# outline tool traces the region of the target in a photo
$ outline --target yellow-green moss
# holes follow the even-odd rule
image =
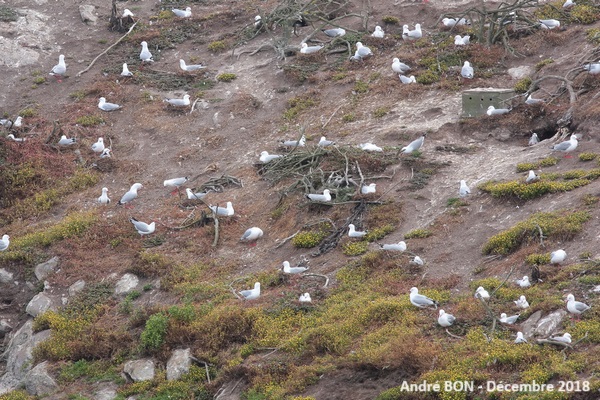
[[[390,110],[388,107],[382,107],[373,111],[373,117],[376,118],[380,118],[388,114]]]
[[[532,265],[540,265],[549,264],[551,259],[551,257],[549,253],[545,254],[539,254],[535,253],[527,256],[525,260],[527,264]]]
[[[224,41],[214,41],[208,44],[208,50],[215,53],[223,51],[226,49],[227,49],[227,43]]]
[[[348,256],[355,256],[363,254],[367,252],[368,248],[368,243],[370,242],[364,241],[359,241],[355,242],[349,242],[345,244],[342,247],[342,253]]]
[[[355,83],[354,88],[354,92],[359,94],[368,92],[369,87],[368,83],[360,80],[357,80]]]
[[[79,213],[73,213],[68,215],[60,222],[45,229],[39,229],[35,232],[19,237],[11,238],[11,250],[21,249],[29,247],[42,246],[48,246],[55,242],[75,236],[80,236],[91,226],[97,221],[97,217],[95,213],[91,212],[83,212]]]
[[[600,44],[600,29],[596,28],[593,28],[586,30],[586,36],[587,40],[593,44]]]
[[[522,181],[498,182],[489,181],[479,185],[479,189],[490,194],[494,197],[499,197],[508,198],[512,197],[524,200],[528,200],[540,197],[546,194],[559,192],[570,191],[589,184],[593,181],[589,179],[574,179],[562,182],[541,180],[533,183],[526,183]]]
[[[357,118],[355,113],[350,112],[345,114],[344,114],[342,118],[342,121],[346,123],[350,123],[356,121]]]
[[[287,120],[293,120],[303,111],[312,107],[318,106],[318,100],[313,94],[307,93],[308,94],[298,96],[288,100],[287,108],[282,117]]]
[[[328,233],[322,230],[316,231],[303,231],[298,233],[292,240],[292,246],[299,248],[311,248],[316,246],[326,237]]]
[[[493,236],[487,241],[482,250],[484,254],[495,254],[504,255],[509,254],[518,249],[522,244],[534,239],[538,239],[540,228],[546,238],[554,238],[563,241],[571,239],[577,233],[581,231],[584,222],[591,218],[588,212],[582,211],[570,212],[559,211],[551,213],[536,213],[526,220],[520,222],[508,229]]]
[[[439,74],[434,71],[430,70],[426,70],[418,75],[416,78],[416,82],[420,84],[429,85],[439,81],[441,79],[440,78]]]
[[[580,161],[590,161],[594,160],[597,156],[597,153],[585,152],[584,153],[580,153],[578,158],[579,158]]]
[[[525,77],[521,79],[514,85],[514,91],[517,93],[524,93],[528,91],[530,86],[531,86],[532,80],[530,77]]]
[[[542,167],[547,167],[556,165],[559,161],[559,159],[554,157],[550,156],[536,163],[521,163],[517,164],[516,169],[517,167],[517,172],[526,172],[530,170],[534,170],[538,169]]]
[[[432,235],[433,234],[430,230],[422,228],[418,228],[409,232],[404,235],[404,239],[422,238],[426,238]]]
[[[600,15],[599,11],[597,7],[591,5],[581,4],[577,4],[573,6],[570,12],[570,20],[578,23],[585,24],[591,24],[598,20]]]
[[[382,17],[382,22],[389,25],[399,25],[400,20],[397,17],[389,15],[386,15]]]
[[[18,389],[20,390],[14,390],[4,394],[0,395],[0,400],[32,400],[36,398],[32,396],[31,396],[24,390]]]
[[[374,228],[369,230],[367,234],[365,235],[364,239],[369,242],[373,242],[373,241],[381,239],[387,235],[388,234],[394,231],[394,226],[388,224],[381,227]]]
[[[535,66],[536,72],[539,71],[545,66],[553,63],[555,61],[551,58],[548,58],[538,62]]]
[[[218,81],[225,82],[230,82],[236,79],[237,78],[236,74],[232,73],[222,73],[218,75],[217,74],[216,78]]]
[[[87,115],[79,117],[75,120],[76,125],[77,124],[86,127],[98,125],[102,124],[105,122],[103,118],[96,115]]]

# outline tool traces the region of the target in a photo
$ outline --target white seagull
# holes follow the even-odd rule
[[[488,291],[486,290],[481,286],[479,286],[476,291],[474,295],[475,298],[481,298],[486,300],[490,298],[490,295]]]
[[[9,235],[5,234],[2,237],[1,241],[0,239],[0,251],[4,251],[8,249],[10,242],[9,238],[10,239]]]
[[[573,151],[577,148],[578,144],[578,140],[576,135],[574,134],[573,133],[568,141],[564,141],[555,145],[551,147],[550,148],[555,151],[559,151],[568,154],[568,153]],[[571,157],[570,155],[566,155],[565,158],[567,158]]]
[[[528,144],[530,146],[532,146],[538,143],[539,143],[539,138],[537,134],[537,133],[534,132],[530,138]]]
[[[400,241],[400,242],[392,244],[380,244],[381,249],[383,250],[394,251],[398,251],[402,252],[406,250],[407,249],[407,245],[404,241]]]
[[[540,99],[534,99],[530,93],[525,101],[525,104],[532,105],[544,103],[544,100]]]
[[[134,17],[134,14],[128,9],[124,9],[122,16],[122,18],[133,17]]]
[[[406,146],[401,149],[402,153],[407,154],[411,154],[416,151],[420,149],[424,143],[425,135],[424,135],[413,141],[407,146]]]
[[[194,71],[206,68],[205,66],[199,64],[193,65],[186,65],[185,61],[182,59],[179,60],[179,61],[181,69],[188,72]]]
[[[541,29],[552,30],[550,29],[560,28],[560,21],[559,21],[555,19],[543,19],[545,20],[540,19],[539,21]]]
[[[360,238],[364,237],[367,233],[367,231],[357,231],[355,230],[355,226],[354,224],[350,224],[348,225],[349,229],[348,236],[351,237],[356,238]]]
[[[553,264],[562,264],[565,260],[567,256],[567,252],[562,249],[561,249],[551,252],[551,256],[550,263]]]
[[[170,99],[168,98],[163,101],[166,102],[170,105],[176,107],[185,107],[190,105],[190,95],[186,94],[185,94],[182,99],[178,99],[172,98]]]
[[[415,28],[414,30],[410,30],[408,25],[403,25],[403,32],[402,36],[403,40],[407,40],[412,41],[420,39],[422,36],[421,25],[419,24],[415,24]]]
[[[361,194],[367,195],[366,194],[376,193],[376,183],[372,183],[368,185],[363,185],[361,188]]]
[[[105,205],[109,204],[111,200],[110,199],[108,196],[108,189],[105,187],[102,188],[102,193],[100,197],[98,197],[97,202],[101,204],[105,204]]]
[[[226,207],[214,206],[209,206],[210,209],[218,216],[232,216],[234,215],[234,211],[231,200],[226,203]]]
[[[452,27],[462,25],[466,25],[470,23],[467,19],[463,18],[457,19],[459,18],[444,18],[443,20],[442,18],[442,22],[445,27]]]
[[[253,289],[249,290],[243,290],[238,293],[242,296],[243,300],[252,300],[257,299],[260,295],[260,283],[256,282]]]
[[[433,305],[437,309],[438,302],[426,296],[422,295],[418,293],[418,289],[415,287],[410,288],[410,296],[409,296],[411,304],[412,304],[420,308],[424,308]]]
[[[532,183],[537,181],[541,178],[532,170],[530,170],[526,179],[526,183]]]
[[[299,140],[290,140],[284,141],[281,143],[283,146],[290,147],[304,147],[306,143],[306,139],[304,133]]]
[[[471,192],[471,191],[465,180],[461,180],[460,182],[459,193],[459,197],[464,197],[470,194]]]
[[[148,49],[148,45],[146,41],[142,41],[141,43],[142,49],[140,54],[140,58],[142,62],[153,62],[155,61],[151,58],[153,57],[149,50]]]
[[[65,56],[61,54],[60,56],[59,54],[59,60],[58,64],[54,66],[49,74],[55,76],[59,82],[61,82],[61,78],[65,75],[66,71]]]
[[[76,143],[76,139],[74,138],[67,138],[67,136],[66,135],[62,135],[60,140],[58,141],[58,145],[63,146],[67,146]]]
[[[163,185],[165,187],[174,187],[176,191],[190,179],[187,177],[177,177],[179,178],[175,178],[164,180]]]
[[[259,238],[263,236],[263,230],[257,227],[253,227],[248,229],[247,229],[240,239],[240,241],[245,242],[256,242]]]
[[[411,67],[404,63],[399,60],[399,58],[393,58],[392,68],[393,72],[400,73],[398,74],[403,74],[412,69],[411,68]]]
[[[416,83],[416,79],[414,75],[409,76],[411,77],[404,76],[406,75],[399,74],[399,78],[400,80],[403,84],[407,84]]]
[[[330,202],[332,199],[329,189],[325,189],[322,194],[307,194],[305,195],[309,200],[319,202]]]
[[[191,188],[186,188],[186,192],[188,200],[194,200],[201,199],[206,196],[207,193],[205,192],[193,192]]]
[[[153,222],[149,224],[140,221],[132,217],[131,216],[130,221],[134,226],[137,231],[140,235],[140,236],[152,234],[155,230],[155,222]]]
[[[531,284],[527,275],[526,275],[521,279],[519,279],[515,281],[517,285],[518,285],[522,288],[526,288],[531,286]]]
[[[520,330],[518,333],[517,331],[517,336],[514,342],[514,343],[518,344],[523,343],[528,343],[526,339],[524,337],[522,332]]]
[[[101,154],[100,153],[100,158],[110,158],[111,156],[111,151],[113,151],[109,148],[105,148]]]
[[[424,265],[424,261],[417,255],[415,255],[413,259],[409,262],[411,265],[415,265],[422,266]]]
[[[98,108],[99,108],[104,111],[112,111],[120,109],[121,107],[120,105],[112,103],[108,103],[104,97],[100,97],[99,100],[98,104]]]
[[[498,320],[502,323],[509,324],[514,324],[517,320],[520,315],[518,314],[508,317],[506,313],[501,313],[500,319]]]
[[[7,135],[7,139],[9,139],[16,142],[22,142],[26,141],[26,138],[16,138],[12,133]]]
[[[283,157],[282,155],[270,154],[266,151],[262,151],[260,156],[259,161],[262,163],[267,163],[275,159]]]
[[[384,38],[384,34],[385,35],[383,30],[380,26],[376,26],[374,32],[370,35],[373,37],[380,38]]]
[[[362,42],[357,42],[356,45],[356,50],[354,55],[351,59],[357,60],[361,60],[366,57],[368,56],[372,56],[373,54],[370,48],[363,45]]]
[[[346,34],[346,30],[342,28],[329,28],[331,29],[326,29],[322,30],[323,33],[328,36],[333,38],[337,37],[341,37],[345,35]]]
[[[254,19],[254,27],[257,29],[261,27],[262,25],[262,17],[260,15],[256,15]]]
[[[572,336],[568,333],[565,333],[561,336],[553,336],[548,338],[548,340],[564,343],[569,344],[572,342],[571,337]]]
[[[126,77],[133,76],[132,72],[129,71],[127,63],[123,63],[122,71],[120,75]]]
[[[438,320],[437,320],[439,325],[443,327],[448,327],[452,325],[455,321],[455,317],[451,314],[446,313],[443,309],[440,309],[439,312]]]
[[[474,70],[470,63],[471,62],[465,61],[463,66],[461,69],[461,76],[468,79],[472,79],[474,76]]]
[[[521,295],[519,299],[514,301],[517,307],[522,308],[520,309],[525,309],[529,307],[529,304],[524,295]]]
[[[312,300],[309,293],[307,292],[308,293],[301,294],[299,298],[299,302],[311,302]]]
[[[571,0],[567,0],[563,3],[562,7],[563,9],[567,9],[572,7],[577,4]]]
[[[496,108],[492,105],[490,105],[485,113],[489,116],[497,115],[501,115],[506,114],[510,112],[510,109],[506,108]]]
[[[285,261],[281,264],[283,264],[283,272],[287,274],[297,274],[302,273],[308,270],[310,268],[306,267],[291,267],[289,261]]]
[[[177,9],[172,9],[172,11],[177,17],[182,18],[188,18],[192,16],[192,14],[191,7],[186,7],[186,9],[185,10]]]
[[[593,75],[600,74],[600,63],[596,62],[597,63],[592,63],[584,64],[583,69],[588,71],[589,73]]]
[[[455,46],[465,46],[469,44],[470,44],[470,36],[468,35],[463,36],[465,37],[461,37],[461,35],[455,35],[455,39],[454,42]]]
[[[327,140],[325,136],[321,136],[320,140],[317,145],[320,147],[324,147],[331,146],[335,144],[335,142],[331,140]]]
[[[102,137],[99,137],[97,141],[91,147],[92,151],[96,152],[97,153],[101,153],[103,152],[105,148],[104,144],[103,139]]]
[[[119,205],[123,205],[132,201],[136,198],[138,197],[138,195],[137,191],[144,186],[140,183],[134,183],[129,190],[129,191],[124,194],[121,199],[118,203]]]
[[[363,144],[359,144],[358,147],[365,151],[382,152],[383,152],[383,149],[374,144],[370,143],[361,143]]]
[[[308,54],[315,53],[319,51],[324,47],[323,45],[309,46],[308,45],[308,44],[303,42],[301,45],[300,53],[304,54]]]
[[[577,301],[576,302],[573,294],[568,294],[567,299],[567,309],[570,313],[578,315],[591,308],[590,306],[582,302]]]

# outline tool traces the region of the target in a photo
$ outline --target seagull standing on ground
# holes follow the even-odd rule
[[[585,311],[591,308],[590,306],[582,302],[576,301],[573,294],[568,294],[567,299],[567,310],[572,314],[579,315]]]
[[[521,295],[519,299],[514,301],[517,307],[522,308],[520,309],[525,309],[529,307],[529,304],[524,295]]]
[[[374,32],[370,35],[373,37],[380,38],[384,38],[385,33],[384,33],[383,29],[379,26],[376,26]]]
[[[401,150],[402,153],[407,154],[411,154],[421,148],[424,142],[425,135],[424,135],[419,138],[413,141],[407,146],[403,147]]]
[[[49,74],[49,75],[54,75],[58,82],[62,82],[62,78],[66,73],[66,66],[64,58],[65,56],[61,54],[60,56],[59,54],[59,60],[58,64],[54,66]]]
[[[129,71],[127,63],[123,63],[123,66],[122,71],[120,75],[123,76],[128,77],[133,76],[132,72]]]
[[[574,134],[573,133],[568,141],[564,141],[555,145],[551,147],[550,148],[554,151],[558,151],[562,152],[566,154],[563,158],[571,158],[571,154],[567,154],[573,151],[577,148],[578,144],[578,140],[576,135]]]
[[[469,79],[473,79],[474,75],[474,70],[469,61],[465,61],[463,66],[461,69],[461,76],[464,78]]]
[[[532,183],[537,181],[541,178],[538,175],[537,176],[533,170],[530,170],[526,179],[526,183]]]
[[[538,143],[539,143],[539,138],[537,134],[537,133],[534,132],[530,138],[528,144],[530,146],[532,146]]]
[[[306,197],[312,201],[321,202],[330,202],[332,198],[331,199],[330,191],[329,189],[325,189],[322,194],[306,194]]]
[[[132,201],[136,198],[138,197],[138,195],[137,191],[144,186],[140,183],[134,183],[129,190],[129,191],[124,194],[121,199],[118,203],[119,205],[123,205],[128,203]]]
[[[234,215],[234,211],[231,200],[226,203],[226,207],[214,206],[209,206],[210,209],[218,216],[232,216]]]
[[[178,192],[181,186],[188,182],[189,178],[187,177],[180,177],[178,178],[168,179],[163,182],[164,187],[173,187],[176,189],[171,193],[175,194],[174,193]]]
[[[101,196],[97,199],[98,203],[107,205],[108,204],[110,203],[110,199],[108,196],[108,189],[105,187],[103,187]]]
[[[470,194],[471,193],[470,189],[465,180],[461,180],[460,183],[459,191],[459,195],[460,197],[464,197]]]
[[[105,148],[104,144],[103,139],[101,136],[91,147],[92,151],[93,151],[97,153],[101,153],[103,152]]]
[[[308,270],[310,268],[306,267],[291,267],[289,261],[285,261],[282,263],[283,267],[283,272],[287,274],[297,274],[302,273]]]
[[[400,62],[399,58],[393,58],[392,68],[393,72],[401,74],[403,74],[411,70],[411,67],[404,63]]]
[[[354,56],[351,58],[354,60],[361,60],[366,57],[370,56],[374,55],[373,54],[370,48],[363,45],[362,42],[357,42],[356,45],[356,50]]]
[[[474,295],[475,298],[480,298],[486,300],[490,299],[490,296],[488,291],[486,290],[481,286],[479,286],[476,291]]]
[[[330,146],[335,145],[335,142],[331,140],[327,140],[325,136],[322,136],[319,141],[318,144],[319,147],[326,147]]]
[[[5,234],[2,237],[1,241],[0,239],[0,251],[4,251],[8,249],[10,242],[9,238],[10,239],[9,235]]]
[[[411,304],[412,304],[420,308],[424,308],[426,307],[433,306],[437,309],[438,302],[426,296],[422,295],[418,293],[418,288],[412,287],[410,290],[410,296],[409,296]]]
[[[142,62],[154,62],[153,57],[149,50],[148,49],[148,45],[146,41],[142,41],[141,43],[142,49],[140,54],[140,58]]]

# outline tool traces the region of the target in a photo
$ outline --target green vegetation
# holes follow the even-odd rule
[[[581,4],[576,4],[572,9],[570,13],[570,19],[571,21],[583,24],[591,24],[600,19],[599,7],[591,5]]]
[[[369,242],[365,241],[358,241],[354,242],[349,242],[345,244],[342,247],[342,253],[348,256],[355,256],[359,255],[364,254],[367,252]]]
[[[319,104],[315,93],[310,92],[303,95],[298,96],[288,100],[287,109],[284,113],[283,116],[284,119],[290,121],[295,120],[300,113],[310,108],[314,107]]]
[[[528,200],[540,197],[546,194],[573,190],[589,184],[600,177],[600,168],[589,170],[576,170],[568,171],[562,174],[542,174],[541,180],[531,183],[519,180],[504,182],[487,181],[479,185],[479,189],[490,194],[494,197],[505,198],[515,198],[523,200]],[[557,181],[560,179],[564,181]]]
[[[532,81],[531,77],[526,77],[521,79],[514,85],[514,89],[516,93],[524,93],[528,91],[531,85]]]
[[[105,122],[103,118],[96,115],[87,115],[79,117],[75,120],[76,125],[77,124],[86,127],[94,126],[102,124]]]
[[[597,156],[597,153],[585,152],[584,153],[580,153],[578,157],[580,161],[590,161],[594,160]]]
[[[297,248],[312,248],[318,245],[329,233],[325,230],[313,230],[309,231],[303,231],[298,233],[292,240],[292,245]]]
[[[46,78],[42,76],[39,76],[35,77],[33,82],[37,85],[40,85],[46,82]]]
[[[357,118],[355,113],[350,112],[343,115],[342,120],[342,121],[346,123],[350,123],[356,121]]]
[[[236,74],[232,73],[224,73],[217,75],[216,78],[217,81],[226,82],[230,82],[236,79],[237,78]]]
[[[208,44],[208,50],[212,52],[217,53],[221,52],[227,49],[228,45],[225,41],[214,41]]]
[[[554,61],[552,58],[548,58],[538,62],[535,66],[536,72],[538,72],[545,66],[554,63]]]
[[[373,117],[376,118],[381,118],[386,115],[390,112],[390,109],[387,107],[382,107],[373,111]]]
[[[364,239],[368,242],[373,242],[381,239],[387,235],[395,230],[395,226],[388,224],[385,225],[381,227],[377,227],[369,230],[365,236],[364,235]]]
[[[516,168],[518,172],[526,172],[530,170],[534,170],[538,169],[542,167],[547,167],[556,165],[559,161],[559,159],[554,157],[550,156],[536,163],[519,163]]]
[[[523,221],[518,223],[513,227],[497,234],[491,237],[484,246],[482,250],[484,254],[493,254],[506,255],[511,253],[518,249],[523,243],[527,243],[533,240],[539,240],[540,230],[546,238],[550,238],[562,241],[570,240],[575,234],[581,231],[584,223],[592,217],[586,211],[566,212],[561,212],[545,213],[541,212],[533,215],[529,218]]]
[[[399,25],[400,21],[397,17],[389,15],[386,15],[382,17],[382,21],[386,24],[391,25]]]
[[[527,264],[532,265],[540,265],[549,264],[551,259],[551,257],[549,253],[545,254],[538,254],[534,253],[527,256],[525,260]]]
[[[17,20],[18,16],[17,12],[13,9],[5,5],[0,5],[0,22],[12,22]]]
[[[59,374],[59,380],[63,382],[73,382],[83,377],[88,383],[93,383],[105,381],[114,381],[120,383],[124,382],[120,375],[120,372],[118,367],[104,360],[88,361],[83,359],[66,364],[61,367]]]
[[[355,83],[353,91],[354,91],[354,93],[360,94],[367,93],[369,89],[369,84],[366,82],[359,80],[358,79]]]
[[[420,228],[412,230],[404,235],[404,239],[422,238],[426,238],[432,235],[433,234],[430,230],[421,228]]]
[[[428,70],[419,74],[416,78],[416,82],[420,84],[429,85],[439,81],[441,79],[440,78],[439,74],[434,71],[430,70]]]
[[[596,28],[591,28],[586,30],[586,36],[587,40],[593,44],[597,45],[600,44],[600,29]]]
[[[141,344],[144,348],[152,350],[160,348],[164,342],[169,322],[168,317],[162,313],[158,313],[151,316],[146,323],[145,328],[141,335]]]

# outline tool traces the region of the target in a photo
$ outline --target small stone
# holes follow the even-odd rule
[[[56,391],[58,388],[56,381],[51,377],[48,371],[48,361],[45,361],[35,366],[31,371],[29,371],[25,378],[25,388],[30,395],[37,396],[41,396],[49,394]]]
[[[80,5],[79,8],[80,15],[83,22],[87,24],[95,25],[97,21],[98,17],[94,14],[95,9],[95,5]]]
[[[124,294],[128,293],[138,286],[139,280],[136,275],[129,273],[125,273],[119,280],[116,284],[115,290],[115,294],[119,295],[120,294]]]
[[[83,280],[78,280],[70,286],[69,285],[68,292],[69,296],[72,297],[83,290],[85,286],[86,282]]]
[[[181,376],[188,373],[191,365],[191,351],[188,347],[187,349],[181,349],[175,350],[170,358],[167,363],[166,368],[167,380],[176,380],[181,378]]]
[[[45,294],[42,292],[34,296],[28,304],[26,308],[26,312],[33,317],[43,313],[48,310],[52,307],[52,300]]]
[[[516,67],[508,69],[508,74],[514,79],[519,80],[524,78],[529,77],[533,74],[533,68],[530,66],[518,66],[520,67]]]
[[[124,366],[124,372],[128,378],[135,382],[150,380],[154,379],[154,362],[149,359],[141,359],[139,360],[134,360],[126,362]]]
[[[3,268],[1,269],[0,270],[0,283],[8,283],[12,281],[13,279],[13,274],[5,269]]]
[[[36,265],[34,269],[34,272],[38,280],[41,281],[45,280],[49,275],[55,271],[58,265],[59,259],[56,255],[49,260],[43,263]]]

